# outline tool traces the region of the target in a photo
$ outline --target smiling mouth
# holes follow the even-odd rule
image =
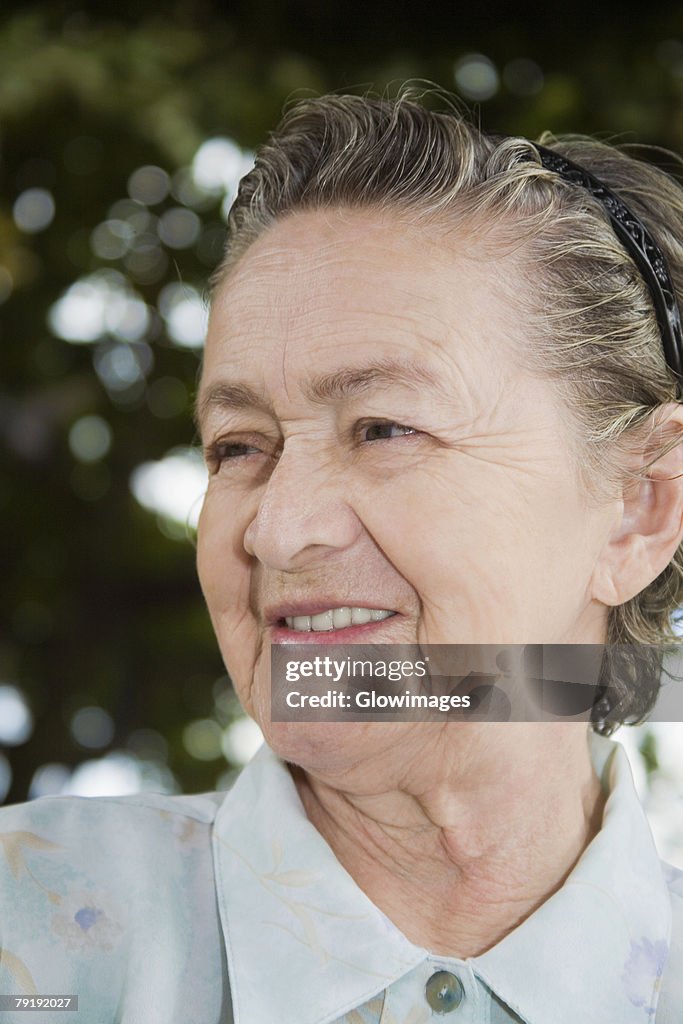
[[[393,616],[397,613],[391,610],[344,606],[343,607],[328,609],[313,615],[287,616],[279,620],[279,625],[285,625],[291,630],[302,633],[321,632],[328,632],[380,621]]]

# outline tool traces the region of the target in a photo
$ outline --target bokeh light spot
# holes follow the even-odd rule
[[[482,54],[475,53],[465,55],[454,66],[454,79],[460,93],[467,98],[480,101],[489,99],[497,92],[499,85],[499,77],[497,69],[491,60]]]
[[[96,226],[91,235],[90,244],[95,255],[102,259],[115,260],[123,257],[128,251],[132,243],[135,233],[133,226],[125,220],[110,219]]]
[[[124,392],[137,384],[141,384],[153,366],[153,353],[150,347],[144,343],[136,345],[119,342],[108,342],[98,346],[94,354],[94,364],[97,375],[110,393]]]
[[[197,527],[202,498],[207,486],[208,476],[202,457],[195,449],[183,448],[174,450],[161,460],[142,464],[135,469],[130,480],[131,490],[137,501],[145,508],[175,523]]]
[[[137,249],[128,254],[124,260],[124,265],[136,282],[145,285],[155,284],[163,278],[167,270],[168,264],[168,256],[159,244],[145,249]]]
[[[142,777],[140,765],[132,755],[122,751],[114,751],[101,758],[88,760],[80,764],[75,770],[63,790],[64,794],[90,797],[127,795],[140,792],[142,785]]]
[[[189,207],[201,210],[210,208],[215,205],[216,197],[213,191],[203,188],[195,181],[190,167],[182,167],[173,175],[171,192],[172,196],[185,207]]]
[[[9,684],[1,684],[0,689],[0,743],[10,746],[20,745],[30,737],[33,729],[33,717],[24,695],[16,686]]]
[[[216,137],[207,140],[200,146],[195,155],[191,167],[193,180],[198,187],[208,192],[219,193],[223,191],[234,192],[240,179],[253,165],[254,154],[249,151],[243,151],[233,140],[223,137]]]
[[[159,311],[164,319],[169,336],[178,346],[190,348],[201,348],[204,343],[208,320],[208,310],[198,291],[194,287],[184,284],[171,283],[165,286],[159,295],[158,304]]]
[[[215,759],[221,756],[222,752],[221,744],[222,732],[217,722],[212,719],[200,719],[189,723],[184,729],[182,734],[183,744],[188,752],[194,759],[206,761]]]
[[[148,328],[150,320],[148,307],[122,274],[114,269],[103,269],[77,281],[66,290],[48,311],[48,324],[53,333],[64,340],[74,343],[92,343],[108,333],[126,340],[131,341],[142,339]]]
[[[28,797],[30,799],[61,794],[71,777],[71,771],[66,765],[56,762],[51,762],[39,766],[33,774],[29,788]]]
[[[503,80],[506,87],[514,94],[520,96],[532,96],[537,94],[542,90],[544,83],[544,74],[537,63],[527,58],[519,58],[509,62],[503,69]]]
[[[148,206],[157,204],[163,201],[170,191],[170,178],[166,171],[156,165],[145,165],[132,173],[128,181],[128,193],[132,199]]]
[[[128,748],[140,758],[165,761],[168,755],[168,743],[161,733],[153,729],[144,727],[133,731],[130,735],[127,742]]]
[[[77,710],[71,718],[70,727],[71,734],[78,744],[86,748],[97,749],[107,746],[112,740],[114,735],[114,723],[110,714],[104,709],[98,706],[87,706]]]
[[[30,188],[20,193],[13,206],[13,216],[17,228],[27,234],[34,234],[42,231],[50,225],[54,217],[55,211],[55,204],[51,193],[44,188]]]
[[[84,463],[97,462],[109,452],[112,438],[111,429],[106,421],[101,417],[94,415],[89,415],[81,418],[74,423],[69,432],[68,441],[70,449],[75,458]]]
[[[224,730],[222,740],[222,750],[227,759],[236,765],[244,765],[253,757],[264,741],[264,737],[260,728],[252,719],[245,716],[237,719]]]
[[[127,198],[115,201],[109,208],[108,213],[109,218],[128,222],[137,231],[144,231],[155,218],[149,211],[146,206],[138,201]]]
[[[198,238],[201,230],[201,222],[197,214],[191,210],[175,207],[166,211],[160,216],[157,227],[159,237],[166,246],[175,249],[183,249],[192,246]]]

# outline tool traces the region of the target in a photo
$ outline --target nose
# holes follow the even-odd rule
[[[346,499],[345,479],[338,467],[320,465],[309,453],[283,451],[261,494],[257,510],[244,535],[244,549],[267,567],[283,571],[292,571],[309,567],[318,560],[351,546],[362,531],[361,523]]]

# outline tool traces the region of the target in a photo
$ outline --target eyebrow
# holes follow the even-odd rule
[[[364,391],[377,387],[405,386],[415,389],[421,385],[437,389],[445,395],[444,384],[434,371],[417,362],[385,359],[362,367],[347,367],[314,377],[303,385],[303,393],[308,400],[319,405],[351,398]],[[213,408],[228,409],[257,408],[274,415],[272,406],[263,395],[247,383],[223,381],[217,383],[198,395],[195,411],[195,421],[197,428]]]
[[[240,383],[220,382],[209,388],[205,393],[199,392],[195,405],[194,416],[195,425],[199,428],[202,422],[213,408],[227,409],[260,408],[272,413],[272,408],[265,398],[254,388],[246,384]]]

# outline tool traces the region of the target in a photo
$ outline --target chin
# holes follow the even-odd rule
[[[260,725],[267,743],[278,756],[315,776],[340,776],[366,765],[367,781],[370,791],[376,779],[372,764],[373,760],[388,751],[399,755],[402,748],[401,740],[406,736],[407,723],[365,722],[268,722]],[[364,777],[362,770],[356,782]]]
[[[363,723],[325,722],[269,722],[260,724],[265,740],[274,752],[284,760],[298,765],[306,770],[333,770],[347,764],[355,746],[360,751],[358,732],[367,728]]]

